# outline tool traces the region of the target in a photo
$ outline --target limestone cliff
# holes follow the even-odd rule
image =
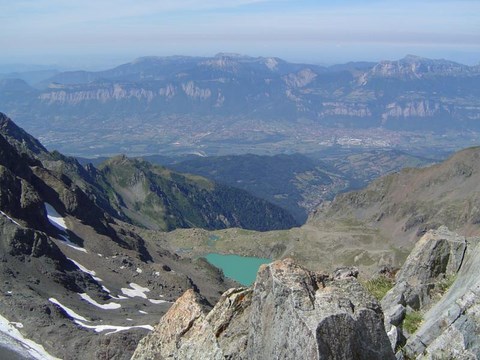
[[[202,306],[201,299],[192,291],[187,291],[160,321],[155,330],[141,341],[132,359],[256,359],[385,359],[395,358],[383,327],[383,316],[380,306],[362,287],[355,278],[356,272],[341,273],[333,276],[311,272],[298,266],[290,258],[261,267],[253,288],[231,289],[223,294],[216,306],[208,314]]]

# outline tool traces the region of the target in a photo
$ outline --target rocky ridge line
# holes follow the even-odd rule
[[[161,320],[153,332],[142,339],[133,356],[134,360],[171,358],[192,359],[272,359],[276,358],[319,359],[393,359],[394,355],[383,326],[383,315],[379,304],[363,288],[357,281],[355,271],[342,271],[332,276],[309,271],[297,265],[290,258],[260,267],[254,287],[231,289],[224,293],[215,307],[208,314],[204,309],[201,298],[192,291],[188,291],[178,300]]]

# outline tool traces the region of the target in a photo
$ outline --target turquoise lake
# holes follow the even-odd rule
[[[245,286],[251,285],[255,280],[258,269],[263,264],[269,263],[273,260],[267,258],[247,257],[235,255],[224,255],[213,253],[211,253],[205,256],[205,257],[209,263],[219,268],[224,272],[225,276],[235,280]]]

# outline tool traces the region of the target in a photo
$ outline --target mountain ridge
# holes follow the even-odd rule
[[[325,68],[312,64],[293,64],[274,58],[253,58],[222,55],[218,57],[197,57],[146,58],[100,72],[60,73],[46,83],[55,82],[39,90],[11,81],[2,81],[0,88],[0,106],[36,134],[44,136],[47,122],[49,127],[47,147],[61,145],[59,133],[66,137],[71,130],[86,136],[68,142],[70,149],[102,149],[98,144],[105,143],[102,153],[106,154],[109,146],[115,147],[118,154],[122,145],[130,149],[144,149],[143,153],[153,152],[153,148],[181,149],[186,148],[195,151],[218,148],[215,144],[263,144],[288,149],[299,143],[314,149],[335,137],[337,133],[350,133],[346,129],[375,129],[386,134],[373,137],[371,131],[364,135],[368,143],[391,147],[393,141],[412,146],[420,145],[409,132],[415,132],[421,137],[438,134],[435,141],[441,141],[441,135],[450,132],[480,131],[478,119],[480,89],[478,83],[480,68],[448,61],[409,57],[396,61],[386,61],[375,64],[349,64]],[[133,136],[127,137],[118,131],[119,125],[132,129]],[[115,141],[97,138],[101,133],[111,133]]]
[[[145,240],[136,232],[134,227],[110,216],[78,185],[81,181],[69,177],[62,169],[68,169],[69,173],[78,176],[75,167],[79,164],[58,154],[39,151],[37,141],[27,141],[30,136],[8,119],[2,118],[0,130],[0,238],[1,259],[0,266],[0,304],[2,320],[6,319],[7,323],[0,326],[2,333],[9,337],[10,327],[16,328],[20,335],[43,345],[48,352],[64,359],[91,359],[106,358],[129,359],[138,341],[152,326],[151,319],[161,316],[168,308],[171,300],[176,299],[184,290],[190,288],[203,293],[211,303],[232,283],[204,260],[183,258],[159,246],[158,242]],[[62,166],[64,159],[71,161]]]

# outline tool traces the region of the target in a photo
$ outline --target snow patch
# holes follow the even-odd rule
[[[139,309],[139,313],[144,314],[149,314],[147,312],[140,310]]]
[[[67,229],[68,229],[66,225],[65,220],[49,203],[44,203],[47,213],[47,217],[51,224],[61,231],[65,233],[65,235],[59,235],[65,241],[66,245],[76,250],[81,251],[86,253],[87,250],[78,246],[72,242],[71,242],[69,238],[66,234]]]
[[[121,305],[117,303],[111,302],[112,303],[101,304],[97,302],[93,299],[87,294],[86,293],[82,293],[81,292],[80,297],[89,303],[99,308],[107,310],[111,310],[121,308]]]
[[[50,204],[46,203],[45,202],[45,206],[47,213],[47,217],[51,224],[55,226],[58,229],[65,232],[67,230],[67,226],[66,225],[65,220]]]
[[[146,288],[134,283],[130,283],[129,285],[132,289],[126,288],[121,288],[121,290],[123,294],[129,297],[140,297],[146,299],[147,299],[146,292],[150,292],[150,289]]]
[[[8,219],[13,223],[19,226],[22,226],[12,218],[2,211],[0,211],[0,214],[7,218]]]
[[[104,334],[107,335],[112,334],[118,332],[136,328],[141,328],[152,331],[154,326],[148,325],[125,326],[105,325],[89,325],[84,322],[91,322],[71,309],[63,305],[57,300],[54,298],[49,298],[49,301],[55,304],[65,311],[74,321],[74,322],[80,326],[88,329],[92,329],[98,333],[109,330],[114,330]],[[38,359],[44,359],[43,357]]]
[[[107,335],[115,333],[122,331],[129,330],[135,328],[141,328],[152,331],[154,329],[153,326],[149,325],[126,326],[104,325],[88,325],[81,322],[82,321],[75,320],[75,324],[76,323],[81,326],[88,329],[92,329],[96,332],[99,333],[108,330],[114,330],[104,334]]]
[[[49,301],[58,306],[66,312],[68,316],[69,316],[75,320],[85,321],[86,322],[90,322],[86,318],[76,313],[76,312],[69,308],[61,304],[57,299],[53,298],[49,298]]]
[[[81,271],[90,275],[91,275],[93,279],[100,282],[104,280],[100,279],[102,278],[96,277],[96,272],[92,270],[90,270],[86,268],[76,261],[70,258],[66,258],[68,259],[74,263]]]
[[[156,304],[169,303],[169,301],[158,299],[159,300],[152,299],[148,299],[152,304]]]
[[[78,251],[80,251],[86,253],[87,253],[87,250],[83,248],[78,246],[71,242],[67,236],[61,235],[60,236],[64,241],[63,243],[68,246]]]
[[[7,337],[12,339],[12,344],[4,344],[13,351],[22,350],[26,351],[29,355],[35,359],[44,360],[61,360],[55,357],[54,357],[47,353],[43,346],[31,340],[26,338],[18,331],[17,327],[21,328],[23,325],[20,327],[17,325],[22,323],[9,322],[7,319],[0,315],[0,332],[6,335]],[[17,348],[21,347],[21,349]]]
[[[136,268],[136,272],[138,273],[142,273],[144,271],[140,268]]]
[[[129,298],[121,295],[117,295],[119,296],[115,297],[111,295],[111,298],[117,300],[124,300]]]

